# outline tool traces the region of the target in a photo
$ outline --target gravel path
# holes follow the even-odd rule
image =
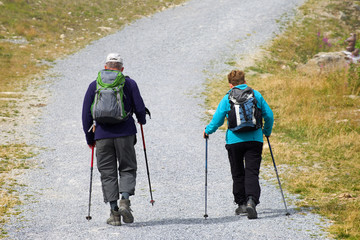
[[[286,217],[280,193],[276,183],[261,180],[262,194],[258,208],[259,219],[250,221],[244,216],[234,216],[235,207],[233,202],[230,170],[224,146],[224,132],[218,132],[209,139],[208,188],[208,219],[204,221],[204,154],[205,144],[202,133],[206,123],[202,120],[205,116],[203,104],[204,98],[201,94],[207,74],[228,72],[231,67],[223,63],[234,57],[234,53],[246,55],[253,52],[273,37],[279,28],[275,21],[291,11],[304,0],[194,0],[185,4],[137,21],[117,33],[95,42],[83,50],[56,63],[52,76],[48,78],[52,95],[35,132],[39,137],[34,143],[46,148],[38,157],[41,168],[29,171],[18,181],[29,186],[20,191],[25,204],[19,207],[24,212],[13,219],[7,228],[11,239],[112,239],[118,237],[124,239],[319,239],[325,239],[322,229],[327,223],[318,216],[289,205],[290,217]],[[135,223],[116,227],[108,226],[105,222],[109,214],[109,207],[103,203],[98,170],[94,168],[91,221],[86,221],[88,203],[90,156],[91,152],[86,145],[81,125],[81,112],[83,96],[90,82],[95,79],[98,70],[103,67],[106,54],[113,51],[119,51],[124,57],[125,73],[137,81],[145,102],[152,113],[152,118],[144,127],[155,205],[151,207],[144,158],[140,134],[136,147],[139,166],[136,196],[131,198]],[[288,198],[295,198],[286,194]]]

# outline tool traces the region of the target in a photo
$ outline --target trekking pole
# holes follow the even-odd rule
[[[150,193],[151,199],[152,200],[150,202],[153,206],[155,201],[153,199],[151,186],[150,177],[149,169],[148,164],[147,156],[146,151],[145,140],[144,135],[143,128],[142,124],[140,124],[142,137],[144,152],[146,165],[148,180]]]
[[[286,212],[286,216],[288,216],[291,214],[288,211],[286,203],[283,192],[280,181],[279,176],[277,170],[277,169],[273,155],[270,143],[269,138],[270,137],[266,136],[268,143],[272,159],[274,167],[277,177],[277,178],[281,192],[281,193],[283,200]]]
[[[207,171],[208,155],[208,137],[209,136],[205,137],[205,166],[205,212],[204,217],[206,220],[208,216],[207,211],[207,177],[208,169]]]
[[[92,146],[92,151],[91,162],[91,166],[90,181],[89,199],[88,213],[88,217],[87,215],[86,218],[89,222],[92,218],[90,215],[91,200],[92,184],[93,168],[94,151],[94,147],[96,146]]]

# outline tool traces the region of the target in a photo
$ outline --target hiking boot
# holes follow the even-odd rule
[[[246,210],[248,215],[248,219],[255,219],[257,218],[256,205],[255,201],[253,200],[251,196],[248,199],[246,206]]]
[[[132,223],[134,222],[134,218],[131,212],[132,212],[131,208],[130,207],[130,200],[128,199],[121,199],[120,202],[119,211],[123,219],[123,222],[126,223]]]
[[[111,210],[110,217],[107,221],[107,224],[115,226],[120,226],[121,224],[120,218],[121,214],[120,216],[120,211]]]
[[[238,207],[235,211],[235,215],[239,215],[245,213],[247,213],[247,211],[245,203],[243,204],[238,205]]]

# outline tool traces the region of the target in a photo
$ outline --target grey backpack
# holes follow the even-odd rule
[[[95,96],[91,109],[92,115],[95,122],[105,124],[114,124],[122,122],[126,120],[130,114],[125,111],[123,99],[124,99],[124,94],[123,90],[125,83],[125,78],[121,71],[109,70],[106,69],[99,71],[97,79],[97,85],[96,89]]]
[[[242,90],[234,87],[230,92],[228,97],[232,109],[228,113],[228,127],[230,131],[237,132],[244,132],[256,130],[262,127],[262,111],[257,106],[257,101],[254,95],[254,92],[252,88],[248,87]]]

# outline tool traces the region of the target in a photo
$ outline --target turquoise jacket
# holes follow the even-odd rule
[[[270,136],[272,131],[273,123],[274,122],[273,113],[266,101],[258,91],[254,90],[254,94],[257,101],[257,106],[262,110],[262,114],[264,121],[264,125],[263,129],[259,129],[254,131],[237,133],[227,129],[226,136],[226,144],[233,144],[235,143],[252,141],[263,142],[263,134],[266,136]],[[214,115],[209,125],[207,125],[205,130],[206,134],[211,134],[215,132],[219,127],[223,125],[225,118],[229,116],[227,114],[230,110],[230,105],[228,97],[230,90],[227,93],[220,102]],[[244,89],[248,86],[245,84],[240,84],[242,85],[234,86],[241,89]]]

